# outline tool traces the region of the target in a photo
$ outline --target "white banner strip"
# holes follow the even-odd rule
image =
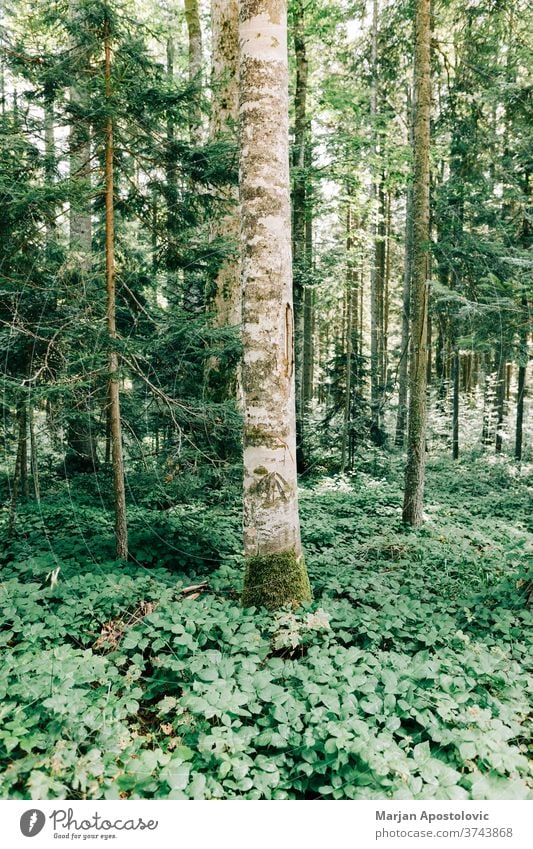
[[[258,801],[141,801],[0,801],[2,820],[0,845],[6,849],[31,846],[35,849],[72,845],[112,846],[121,849],[181,847],[204,849],[320,849],[337,845],[343,849],[366,849],[370,847],[422,849],[448,846],[457,849],[481,847],[509,849],[523,849],[532,845],[531,832],[531,802],[517,801],[463,802],[430,801],[424,802],[347,801],[340,803],[333,801],[271,802],[269,807]]]

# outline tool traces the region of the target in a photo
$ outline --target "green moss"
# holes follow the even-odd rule
[[[312,594],[303,556],[297,556],[294,549],[284,551],[252,556],[246,560],[246,564],[242,602],[243,606],[265,607],[274,610],[286,605],[291,605],[297,607],[300,603],[312,600]]]

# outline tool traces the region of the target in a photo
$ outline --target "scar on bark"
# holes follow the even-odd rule
[[[285,349],[284,358],[285,372],[287,377],[291,377],[293,369],[293,326],[291,305],[287,302],[285,313]]]

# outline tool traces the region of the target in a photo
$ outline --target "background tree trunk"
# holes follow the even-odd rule
[[[211,0],[212,39],[212,77],[213,97],[210,136],[213,141],[234,138],[238,122],[238,0]],[[216,277],[213,294],[207,301],[208,308],[213,311],[215,327],[230,327],[240,325],[242,318],[240,273],[238,250],[240,225],[238,195],[238,188],[230,186],[224,190],[223,200],[225,208],[212,227],[212,239],[225,238],[231,243],[232,252],[223,262]],[[232,397],[242,400],[240,367],[222,374],[219,361],[211,357],[207,366],[207,381],[210,393],[217,400]]]
[[[299,472],[306,468],[304,421],[304,354],[305,332],[305,290],[307,253],[306,248],[306,144],[307,126],[306,105],[307,97],[308,71],[304,26],[304,7],[303,0],[295,0],[294,13],[294,43],[296,63],[296,81],[294,103],[295,114],[293,160],[292,227],[293,249],[293,292],[294,316],[295,380],[297,464]]]
[[[70,102],[72,111],[69,133],[69,162],[71,189],[71,195],[69,213],[69,237],[71,250],[76,253],[80,284],[80,290],[72,297],[81,305],[88,285],[91,268],[92,230],[90,193],[91,187],[91,149],[90,126],[87,118],[82,114],[86,106],[86,96],[79,86],[73,84],[69,91]],[[98,467],[97,444],[96,433],[91,421],[90,387],[75,387],[72,407],[67,414],[67,450],[65,458],[65,468],[67,472],[94,472]],[[78,7],[78,0],[70,0],[70,17],[75,20]],[[83,68],[88,64],[88,58],[83,51],[79,51],[78,61]]]
[[[109,364],[109,401],[111,448],[114,490],[116,551],[117,558],[126,560],[128,556],[128,536],[127,525],[120,403],[120,389],[119,358],[116,348],[117,339],[116,320],[115,268],[114,253],[114,186],[113,161],[114,153],[113,130],[113,120],[110,114],[106,121],[105,140],[105,244],[107,307],[107,327],[110,341]],[[109,21],[105,21],[105,96],[109,107],[111,99],[111,51]]]
[[[409,355],[410,313],[410,298],[412,267],[413,235],[413,205],[412,186],[408,183],[406,198],[405,245],[402,302],[401,344],[400,354],[398,406],[395,441],[396,446],[402,448],[404,446],[407,417],[408,373]],[[409,125],[409,139],[413,142],[413,114],[411,90],[408,88],[407,99],[407,113]]]
[[[198,0],[184,0],[185,15],[188,34],[188,61],[189,82],[200,87],[202,80],[203,59],[201,26],[199,14]],[[189,111],[189,129],[191,142],[201,145],[202,139],[201,111],[194,104]]]
[[[310,599],[310,588],[301,548],[297,493],[292,284],[288,134],[288,74],[286,0],[247,0],[240,7],[240,183],[242,218],[243,343],[244,445],[244,539],[246,566],[243,594],[243,605],[264,605],[272,609]]]
[[[427,337],[429,236],[430,144],[431,83],[430,72],[430,0],[417,0],[415,26],[414,89],[415,108],[414,137],[413,228],[413,268],[411,292],[411,345],[408,447],[403,506],[403,521],[413,526],[421,525],[423,518],[423,506],[427,412],[426,386],[427,380]]]

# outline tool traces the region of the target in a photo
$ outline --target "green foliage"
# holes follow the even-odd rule
[[[80,503],[71,511],[60,494],[43,507],[42,518],[28,509],[5,549],[3,575],[0,762],[2,798],[39,798],[456,799],[531,798],[532,774],[527,760],[528,676],[525,665],[532,648],[531,616],[520,588],[527,586],[525,482],[515,481],[502,464],[492,467],[471,461],[452,473],[437,463],[429,467],[428,520],[421,531],[403,531],[398,512],[398,470],[393,462],[387,477],[377,478],[362,470],[354,477],[316,480],[301,495],[304,545],[317,601],[297,612],[241,609],[238,603],[241,569],[237,513],[211,507],[201,546],[216,551],[221,564],[210,576],[211,591],[194,599],[182,595],[185,579],[160,555],[149,569],[88,555],[111,530],[106,511]],[[146,523],[132,546],[135,559],[154,545],[153,512],[138,508]],[[196,526],[183,524],[201,540],[201,503],[187,515],[175,514],[173,522],[198,520]],[[47,548],[37,546],[44,516],[48,523]],[[497,518],[488,517],[488,499],[497,507]],[[70,536],[76,541],[70,554],[65,547]],[[62,566],[56,583],[48,573]],[[203,563],[195,571],[200,578],[207,572]]]

